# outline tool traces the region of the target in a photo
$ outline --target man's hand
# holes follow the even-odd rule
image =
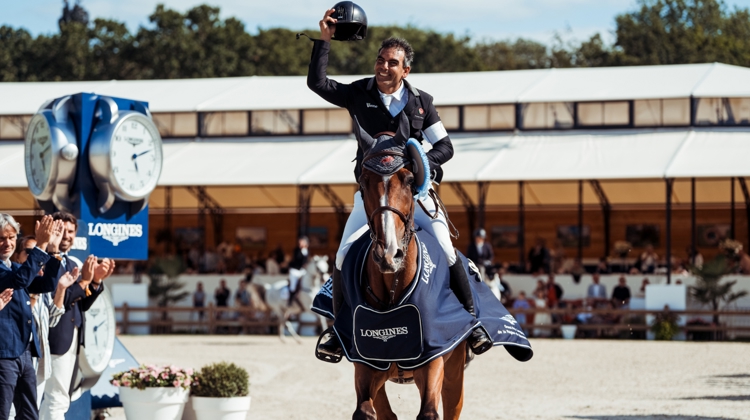
[[[36,222],[35,227],[35,234],[37,245],[40,249],[46,249],[53,235],[53,230],[55,227],[55,222],[52,217],[47,215],[48,216],[43,216],[41,220]]]
[[[57,293],[58,294],[66,289],[76,282],[79,276],[79,268],[75,267],[71,272],[67,272],[61,276],[58,282]]]
[[[54,221],[52,232],[48,246],[46,248],[48,252],[56,253],[59,252],[59,246],[63,237],[64,233],[64,223],[62,220]]]
[[[115,262],[109,258],[105,258],[97,267],[95,271],[94,270],[94,275],[93,279],[94,283],[99,283],[105,279],[112,275],[115,267]]]
[[[321,31],[321,40],[325,41],[330,42],[336,30],[336,26],[337,20],[330,16],[335,12],[335,9],[330,9],[325,12],[323,19],[319,22],[319,26]]]
[[[86,289],[91,282],[94,278],[94,274],[98,266],[97,259],[96,255],[89,255],[89,256],[84,263],[81,271],[82,275],[82,279],[79,283],[82,289]]]
[[[13,289],[8,288],[1,292],[0,293],[0,310],[1,310],[9,303],[12,298],[13,293]]]

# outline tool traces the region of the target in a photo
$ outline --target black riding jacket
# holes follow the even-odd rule
[[[307,81],[308,87],[331,104],[347,109],[352,118],[356,117],[358,122],[367,133],[373,136],[384,131],[396,132],[398,128],[399,116],[393,117],[382,102],[374,78],[361,79],[349,84],[343,84],[328,78],[326,72],[330,43],[315,39]],[[401,112],[405,113],[410,122],[410,137],[423,141],[422,131],[439,122],[440,118],[433,104],[432,96],[411,86],[407,81],[403,80],[407,91],[408,99],[407,105]],[[432,179],[438,183],[443,175],[441,165],[453,157],[453,146],[447,135],[435,143],[427,154],[432,172]],[[359,182],[363,152],[358,146],[355,173],[355,177]]]

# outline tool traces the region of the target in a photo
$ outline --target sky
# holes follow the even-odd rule
[[[585,39],[600,32],[608,43],[614,40],[615,16],[634,9],[637,0],[470,0],[466,1],[428,0],[356,0],[365,11],[370,25],[415,25],[421,28],[460,35],[470,35],[474,40],[487,39],[501,40],[521,37],[549,43],[557,33],[568,41]],[[203,0],[82,0],[81,4],[89,13],[91,18],[102,17],[125,22],[132,33],[140,26],[149,25],[148,16],[160,2],[170,8],[185,11],[196,5],[205,3],[220,7],[222,18],[233,16],[244,22],[248,31],[254,33],[259,28],[286,27],[291,29],[316,28],[325,10],[335,4],[337,0]],[[16,28],[23,27],[35,35],[57,32],[57,20],[61,14],[63,0],[1,0],[0,24]],[[750,8],[750,0],[724,0],[729,7]]]

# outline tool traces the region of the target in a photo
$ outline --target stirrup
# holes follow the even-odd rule
[[[330,339],[338,339],[334,332],[332,326],[323,331],[320,335],[316,344],[315,349],[315,354],[316,358],[322,361],[330,363],[338,363],[342,360],[342,355],[334,355],[323,353],[318,350],[320,345],[324,338],[327,340]]]

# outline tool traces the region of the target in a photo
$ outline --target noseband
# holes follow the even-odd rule
[[[407,253],[412,237],[416,231],[414,228],[414,215],[415,211],[414,198],[410,196],[411,205],[409,213],[406,215],[397,208],[387,205],[377,207],[368,217],[368,226],[370,230],[370,236],[373,243],[382,245],[386,249],[385,241],[377,237],[374,227],[374,220],[377,215],[386,211],[390,211],[398,216],[404,224],[404,235],[399,246],[405,257]],[[404,153],[396,151],[389,151],[388,150],[366,155],[362,161],[362,174],[365,169],[364,164],[367,160],[385,156],[394,156],[405,157]],[[395,301],[395,292],[398,286],[399,280],[396,275],[390,293],[388,307],[394,306]],[[367,290],[368,294],[379,304],[386,306],[373,292],[368,284]],[[364,200],[365,186],[360,178],[359,188]]]

